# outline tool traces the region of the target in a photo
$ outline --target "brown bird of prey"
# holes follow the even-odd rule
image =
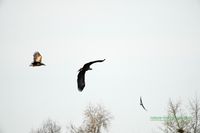
[[[33,61],[30,66],[34,66],[33,67],[37,66],[46,65],[42,63],[42,56],[39,52],[35,52],[33,56]]]
[[[78,89],[79,91],[83,91],[83,90],[85,86],[85,72],[89,70],[92,70],[92,68],[90,68],[90,65],[94,64],[92,63],[103,62],[105,60],[104,58],[104,60],[100,60],[92,61],[88,63],[86,63],[80,70],[79,68],[79,72],[77,78]]]
[[[140,96],[140,104],[143,108],[146,112],[147,111],[143,104],[142,99]]]

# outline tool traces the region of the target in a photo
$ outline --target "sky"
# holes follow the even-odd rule
[[[162,123],[149,120],[153,116],[165,116],[167,113],[167,105],[170,98],[175,101],[182,101],[186,107],[189,99],[194,98],[195,95],[199,96],[200,80],[200,1],[196,0],[83,0],[17,0],[0,0],[0,82],[0,133],[27,133],[34,129],[40,127],[43,121],[49,118],[58,122],[63,127],[63,133],[66,132],[66,126],[73,122],[77,127],[83,122],[83,112],[89,104],[101,104],[114,116],[109,129],[109,133],[159,133],[158,128]],[[98,63],[91,66],[94,70],[86,72],[86,85],[82,93],[78,91],[76,82],[78,71],[85,63],[100,59],[107,59],[102,63]],[[46,66],[33,68],[29,66],[33,59],[33,52],[38,51],[44,56],[42,61]],[[139,99],[141,95],[144,103],[148,111],[144,111],[139,104]]]

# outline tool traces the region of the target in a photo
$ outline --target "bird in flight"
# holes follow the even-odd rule
[[[88,63],[84,64],[84,65],[80,70],[79,68],[79,72],[77,78],[78,89],[79,91],[83,91],[83,90],[85,86],[85,72],[89,70],[92,70],[92,68],[90,68],[90,65],[94,64],[92,63],[102,62],[106,60],[104,59],[105,60],[100,60],[92,61]]]
[[[42,63],[42,56],[39,52],[35,52],[33,56],[33,61],[30,66],[34,66],[33,67],[37,66],[46,65]]]
[[[143,104],[142,99],[140,96],[140,104],[143,108],[146,112],[147,111]]]

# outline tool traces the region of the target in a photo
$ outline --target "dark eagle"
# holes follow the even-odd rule
[[[78,90],[81,91],[84,89],[85,85],[85,72],[89,70],[92,70],[92,68],[90,68],[90,65],[94,64],[92,63],[102,62],[106,59],[102,60],[98,60],[87,63],[80,69],[79,68],[79,72],[77,78]]]
[[[33,67],[37,66],[46,65],[42,63],[42,56],[39,52],[35,52],[33,56],[33,61],[30,66],[34,66]]]
[[[143,104],[142,99],[140,96],[140,104],[143,108],[146,112],[147,111]]]

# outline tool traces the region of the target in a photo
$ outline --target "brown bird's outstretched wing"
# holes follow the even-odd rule
[[[140,96],[140,104],[143,108],[146,112],[147,111],[143,104],[142,99]]]
[[[42,58],[42,57],[40,53],[39,52],[35,52],[33,56],[34,63],[35,62],[40,62],[41,64]]]

